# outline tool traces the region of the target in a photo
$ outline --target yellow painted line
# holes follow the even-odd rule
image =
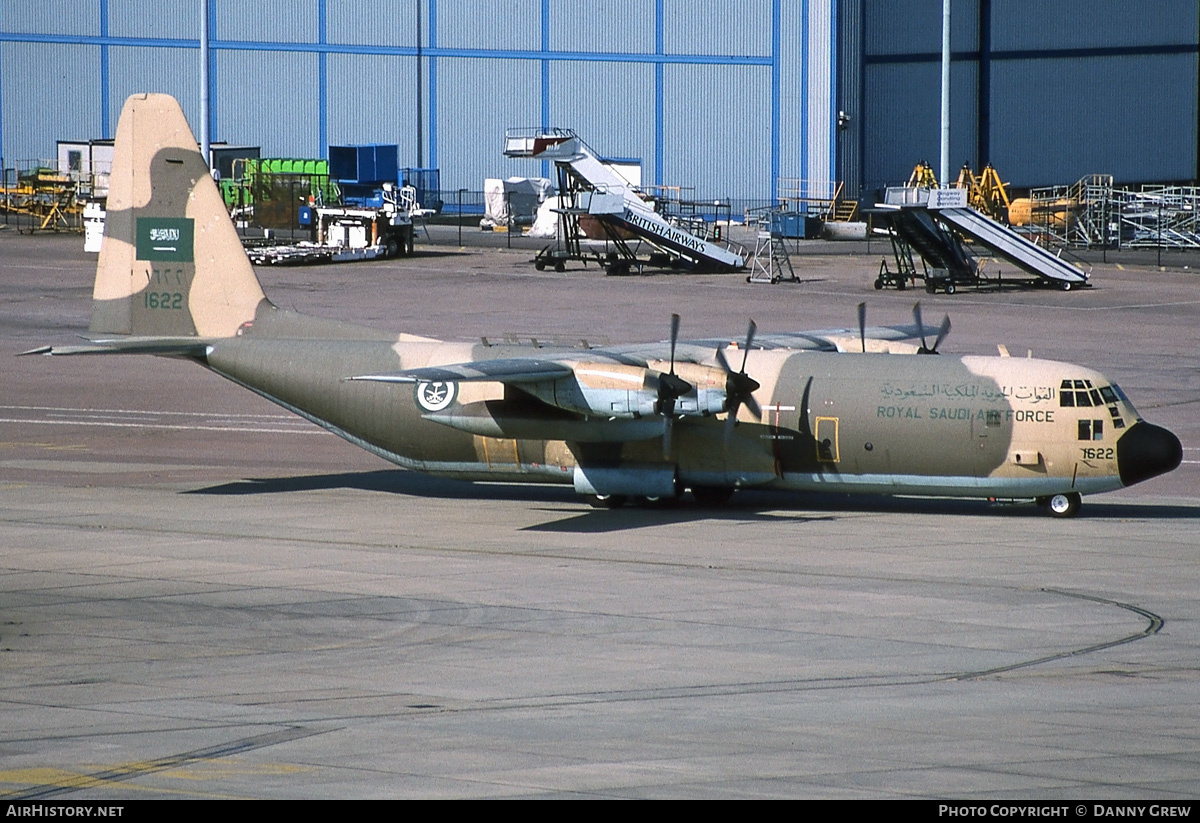
[[[85,451],[89,450],[89,446],[82,444],[60,444],[45,442],[13,441],[0,441],[0,448],[36,448],[54,451]]]
[[[44,799],[66,792],[119,785],[123,789],[135,789],[142,792],[162,794],[177,794],[179,790],[140,786],[128,782],[144,775],[181,777],[184,769],[202,771],[216,762],[222,763],[214,776],[219,776],[226,770],[239,767],[233,753],[263,748],[322,733],[302,728],[288,728],[181,754],[148,761],[134,761],[109,767],[97,766],[89,774],[48,767],[0,771],[0,784],[18,784],[20,788],[0,791],[0,797],[27,799]],[[273,773],[280,774],[293,767],[277,764]],[[188,779],[204,780],[205,774],[196,774]],[[197,793],[189,788],[186,793],[192,795]],[[294,767],[297,772],[305,767]]]

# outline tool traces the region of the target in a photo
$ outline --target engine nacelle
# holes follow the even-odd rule
[[[648,384],[649,371],[643,367],[608,363],[582,363],[574,366],[572,375],[557,380],[523,384],[523,389],[548,404],[577,413],[605,418],[632,418],[651,415],[657,412],[658,396],[657,389]]]
[[[559,408],[589,416],[608,418],[637,418],[664,413],[662,382],[668,375],[670,364],[665,361],[656,361],[648,367],[608,363],[581,363],[573,366],[573,375],[555,380],[522,384],[522,389],[548,404]],[[689,391],[674,397],[673,414],[687,416],[701,416],[719,413],[726,408],[725,375],[720,369],[692,364],[676,364],[676,376],[691,386]]]
[[[691,363],[675,363],[675,374],[693,386],[691,391],[678,397],[675,402],[674,414],[686,416],[706,416],[718,414],[727,409],[727,377],[724,371],[718,368]],[[669,361],[651,361],[648,365],[659,373],[668,373],[671,367]]]

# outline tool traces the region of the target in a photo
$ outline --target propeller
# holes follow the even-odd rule
[[[658,395],[657,410],[664,416],[663,445],[664,457],[670,458],[674,419],[675,400],[692,390],[692,385],[675,374],[675,360],[678,334],[680,325],[680,315],[674,312],[671,316],[670,339],[670,367],[668,373],[657,375]]]
[[[727,398],[726,409],[728,413],[725,429],[725,439],[727,444],[735,426],[739,408],[744,404],[756,419],[762,419],[761,408],[753,396],[753,392],[759,388],[760,384],[745,373],[748,356],[757,328],[752,318],[748,327],[740,372],[734,372],[727,361],[723,349],[717,348],[716,358],[726,375],[726,392]]]
[[[913,317],[923,344],[918,350],[918,354],[937,354],[939,347],[951,329],[951,324],[948,314],[944,317],[932,348],[928,346],[919,300],[913,307]]]
[[[866,302],[860,302],[857,307],[858,321],[860,334],[861,348],[862,352],[866,353],[865,338]]]

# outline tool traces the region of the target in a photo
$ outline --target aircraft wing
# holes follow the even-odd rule
[[[846,328],[796,332],[771,332],[759,333],[753,338],[754,349],[834,352],[859,350],[860,332],[858,328]],[[742,344],[739,340],[728,338],[707,338],[680,341],[677,359],[686,362],[702,362],[711,358],[716,349],[739,349]],[[922,330],[914,324],[908,325],[867,327],[863,332],[867,341],[898,342],[920,339]],[[605,347],[604,351],[626,358],[638,359],[642,361],[667,359],[669,342],[612,347]]]
[[[507,384],[538,383],[571,377],[578,362],[609,362],[626,366],[646,367],[650,361],[664,361],[670,357],[669,341],[588,349],[557,360],[530,358],[504,358],[381,373],[351,376],[349,380],[400,383],[473,382],[497,382]],[[760,333],[754,340],[754,348],[773,350],[800,350],[829,352],[858,350],[859,329],[836,329],[807,332]],[[710,338],[679,342],[675,360],[681,363],[709,363],[716,349],[739,349],[738,341],[727,338]],[[874,341],[902,341],[920,338],[921,330],[914,325],[866,328],[866,339]]]
[[[560,362],[529,358],[504,358],[498,359],[413,369],[384,373],[353,376],[350,380],[399,383],[478,382],[495,382],[511,384],[549,381],[568,377],[574,373],[572,367]]]

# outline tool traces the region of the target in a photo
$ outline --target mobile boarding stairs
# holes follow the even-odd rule
[[[943,290],[953,294],[956,284],[978,284],[983,282],[974,255],[962,244],[962,237],[974,241],[1033,277],[1032,283],[1051,286],[1064,290],[1087,286],[1088,273],[967,205],[967,190],[954,188],[940,189],[899,187],[887,189],[885,202],[876,206],[887,218],[899,271],[898,275],[882,270],[875,286],[895,285],[902,289],[906,280],[925,279],[927,291]],[[913,250],[932,268],[923,275],[918,274],[912,259]]]
[[[655,210],[642,191],[596,153],[570,129],[524,129],[506,130],[504,154],[508,157],[536,158],[553,161],[557,170],[560,199],[558,240],[539,253],[535,265],[540,269],[549,264],[562,272],[564,260],[596,257],[610,274],[628,273],[632,266],[641,267],[645,262],[628,242],[634,238],[647,242],[662,253],[650,257],[649,262],[713,272],[737,271],[745,268],[747,255],[737,244],[719,239],[719,231],[710,231],[703,221],[673,222]],[[586,252],[580,241],[579,219],[586,215],[595,219],[607,235],[605,252]]]

